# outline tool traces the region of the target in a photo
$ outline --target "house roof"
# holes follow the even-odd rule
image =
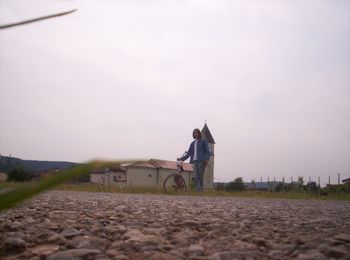
[[[156,166],[151,163],[150,164],[150,160],[148,161],[143,161],[128,163],[123,165],[125,168],[130,167],[140,167],[153,168],[157,168],[157,166]]]
[[[348,178],[341,181],[344,183],[350,183],[350,178]]]
[[[130,162],[126,163],[125,163],[120,166],[121,165],[112,165],[108,167],[109,170],[114,171],[118,171],[125,172],[128,167],[141,167],[157,169],[158,168],[174,170],[178,169],[177,168],[177,163],[174,161],[170,161],[158,159],[151,159],[147,161]],[[97,174],[102,174],[106,172],[106,167],[100,168],[102,167],[93,169],[92,173]],[[183,163],[183,169],[186,171],[193,171],[192,165],[188,163]]]
[[[109,165],[111,166],[107,166],[108,169],[115,172],[119,171],[120,172],[124,172],[126,171],[125,167],[123,167],[119,165]],[[106,171],[106,167],[100,167],[98,168],[96,168],[92,170],[93,175],[94,174],[105,173]]]
[[[156,159],[151,159],[149,162],[153,164],[159,168],[169,169],[176,170],[177,168],[177,163],[175,161],[171,161]],[[192,165],[188,163],[182,163],[184,171],[193,171]]]
[[[214,140],[212,135],[206,123],[205,124],[201,132],[202,132],[202,137],[208,141],[208,143],[210,143],[215,144],[215,140]]]

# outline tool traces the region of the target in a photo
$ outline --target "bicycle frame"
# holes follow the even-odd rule
[[[182,161],[177,161],[176,170],[172,172],[172,174],[166,177],[163,184],[163,188],[166,193],[168,192],[175,191],[175,192],[182,191],[186,191],[187,187],[186,188],[186,183],[181,174],[184,170],[183,166]]]

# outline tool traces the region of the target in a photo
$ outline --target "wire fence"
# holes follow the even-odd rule
[[[343,178],[339,172],[334,176],[309,176],[305,178],[305,176],[300,176],[283,177],[279,179],[275,177],[265,177],[261,176],[258,180],[254,179],[248,182],[241,177],[238,177],[233,180],[229,182],[214,182],[214,188],[218,190],[236,191],[241,190],[267,190],[280,192],[281,191],[313,192],[327,192],[329,189],[336,192],[345,190],[348,192],[350,185],[340,185],[343,184],[350,184],[350,178]],[[326,190],[322,190],[325,188]]]
[[[252,179],[250,183],[252,187],[267,186],[269,187],[278,185],[279,184],[287,185],[290,184],[295,184],[297,183],[301,185],[306,185],[310,183],[314,183],[319,187],[323,187],[329,185],[338,185],[346,183],[349,178],[347,178],[341,175],[341,173],[338,173],[332,176],[331,175],[327,176],[295,176],[285,177],[279,178],[267,176],[268,177],[262,176],[257,180],[258,179]]]

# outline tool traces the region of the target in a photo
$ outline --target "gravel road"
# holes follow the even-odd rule
[[[214,259],[350,259],[350,202],[327,201],[247,199],[221,197],[145,195],[81,192],[51,191],[10,210],[0,213],[0,259],[49,259],[53,260],[74,259]]]

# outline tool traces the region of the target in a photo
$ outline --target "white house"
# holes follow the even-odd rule
[[[90,181],[93,183],[97,183],[105,185],[115,185],[121,187],[131,186],[154,187],[162,187],[164,181],[167,176],[177,169],[177,162],[155,159],[150,159],[150,160],[143,162],[128,163],[121,166],[113,166],[106,168],[99,168],[93,170],[90,176]],[[181,173],[188,186],[190,182],[193,174],[192,165],[187,163],[183,163],[184,171]]]

